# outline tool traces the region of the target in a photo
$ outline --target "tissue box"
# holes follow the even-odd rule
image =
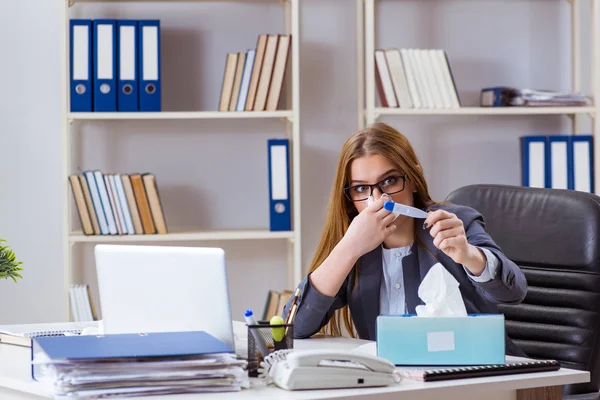
[[[377,317],[377,355],[387,359],[397,365],[423,365],[427,366],[442,365],[478,365],[505,364],[505,335],[504,314],[478,314],[464,317],[419,317],[415,315],[381,315]]]

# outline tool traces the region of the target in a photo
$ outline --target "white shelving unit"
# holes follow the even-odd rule
[[[173,120],[216,119],[284,119],[290,122],[294,122],[294,111],[281,110],[279,111],[264,111],[224,112],[212,111],[190,112],[151,112],[141,113],[137,112],[133,113],[128,112],[114,113],[69,113],[68,117],[70,122],[76,121],[97,120],[134,120],[138,119],[145,120]]]
[[[238,3],[279,3],[284,7],[285,23],[285,33],[291,34],[291,48],[286,82],[287,104],[290,109],[273,111],[241,112],[200,111],[192,112],[148,112],[124,113],[120,112],[98,113],[70,113],[69,86],[69,21],[72,7],[93,3],[117,4],[156,2],[174,3],[168,0],[63,0],[64,14],[61,49],[62,63],[62,134],[63,164],[62,169],[63,199],[64,271],[64,288],[65,304],[69,304],[68,297],[68,290],[74,279],[74,247],[81,244],[114,243],[130,243],[173,244],[179,242],[202,241],[277,240],[285,240],[288,244],[288,287],[294,287],[300,282],[302,273],[301,248],[300,181],[299,68],[299,0],[225,0],[233,7]],[[67,177],[74,172],[72,144],[77,132],[76,127],[89,121],[134,120],[236,120],[248,119],[250,124],[259,123],[252,120],[280,119],[290,142],[290,152],[292,219],[292,231],[278,232],[266,230],[205,230],[177,232],[176,228],[169,226],[169,233],[149,235],[85,235],[80,231],[71,230],[73,223],[72,218],[77,218],[72,192]],[[200,2],[224,2],[221,0],[177,0],[185,3]]]
[[[590,0],[591,11],[590,16],[590,64],[591,84],[590,93],[593,99],[593,105],[586,107],[508,107],[504,108],[480,107],[465,107],[446,109],[406,109],[377,107],[376,100],[375,53],[376,45],[376,23],[375,12],[378,0],[356,0],[357,14],[357,45],[358,63],[357,67],[358,75],[358,108],[357,112],[359,129],[374,122],[382,116],[509,116],[546,115],[565,115],[571,118],[574,133],[580,132],[581,116],[586,116],[592,119],[592,133],[594,137],[594,169],[595,181],[594,186],[597,194],[600,190],[600,164],[596,155],[600,155],[600,140],[597,136],[600,131],[600,124],[598,99],[600,99],[600,42],[599,38],[600,18],[600,9],[599,0]],[[581,0],[565,0],[570,4],[571,14],[571,44],[572,90],[576,92],[581,91],[581,66],[582,62],[581,49]]]

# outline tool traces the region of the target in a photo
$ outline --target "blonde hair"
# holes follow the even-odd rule
[[[427,184],[417,156],[407,138],[392,127],[384,123],[374,123],[352,135],[343,145],[337,167],[332,190],[329,200],[326,218],[320,241],[310,267],[310,272],[316,270],[325,260],[346,232],[352,220],[358,213],[353,203],[346,198],[343,191],[350,181],[350,170],[351,164],[355,159],[369,155],[377,154],[386,158],[398,169],[404,172],[414,188],[414,207],[424,208],[434,203],[429,194]],[[325,328],[325,332],[331,335],[342,336],[342,320],[346,330],[352,337],[356,337],[350,311],[347,305],[335,313]],[[358,282],[358,269],[355,265],[355,281]]]

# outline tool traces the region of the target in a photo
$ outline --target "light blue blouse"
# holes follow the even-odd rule
[[[380,314],[403,314],[407,313],[406,307],[402,263],[403,258],[409,254],[412,246],[408,246],[390,249],[385,249],[382,244],[382,259],[383,277],[380,288]],[[485,254],[486,260],[486,267],[480,276],[475,276],[467,269],[463,266],[470,279],[477,282],[485,282],[495,278],[499,261],[493,253],[484,248],[479,248]]]

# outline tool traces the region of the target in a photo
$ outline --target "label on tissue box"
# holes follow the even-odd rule
[[[432,352],[437,351],[451,351],[455,350],[454,335],[453,330],[448,332],[427,332],[427,339],[428,351]]]
[[[464,317],[420,317],[409,315],[380,315],[377,319],[377,355],[387,359],[397,365],[472,365],[503,364],[505,360],[505,333],[504,316],[500,314],[483,314]]]

